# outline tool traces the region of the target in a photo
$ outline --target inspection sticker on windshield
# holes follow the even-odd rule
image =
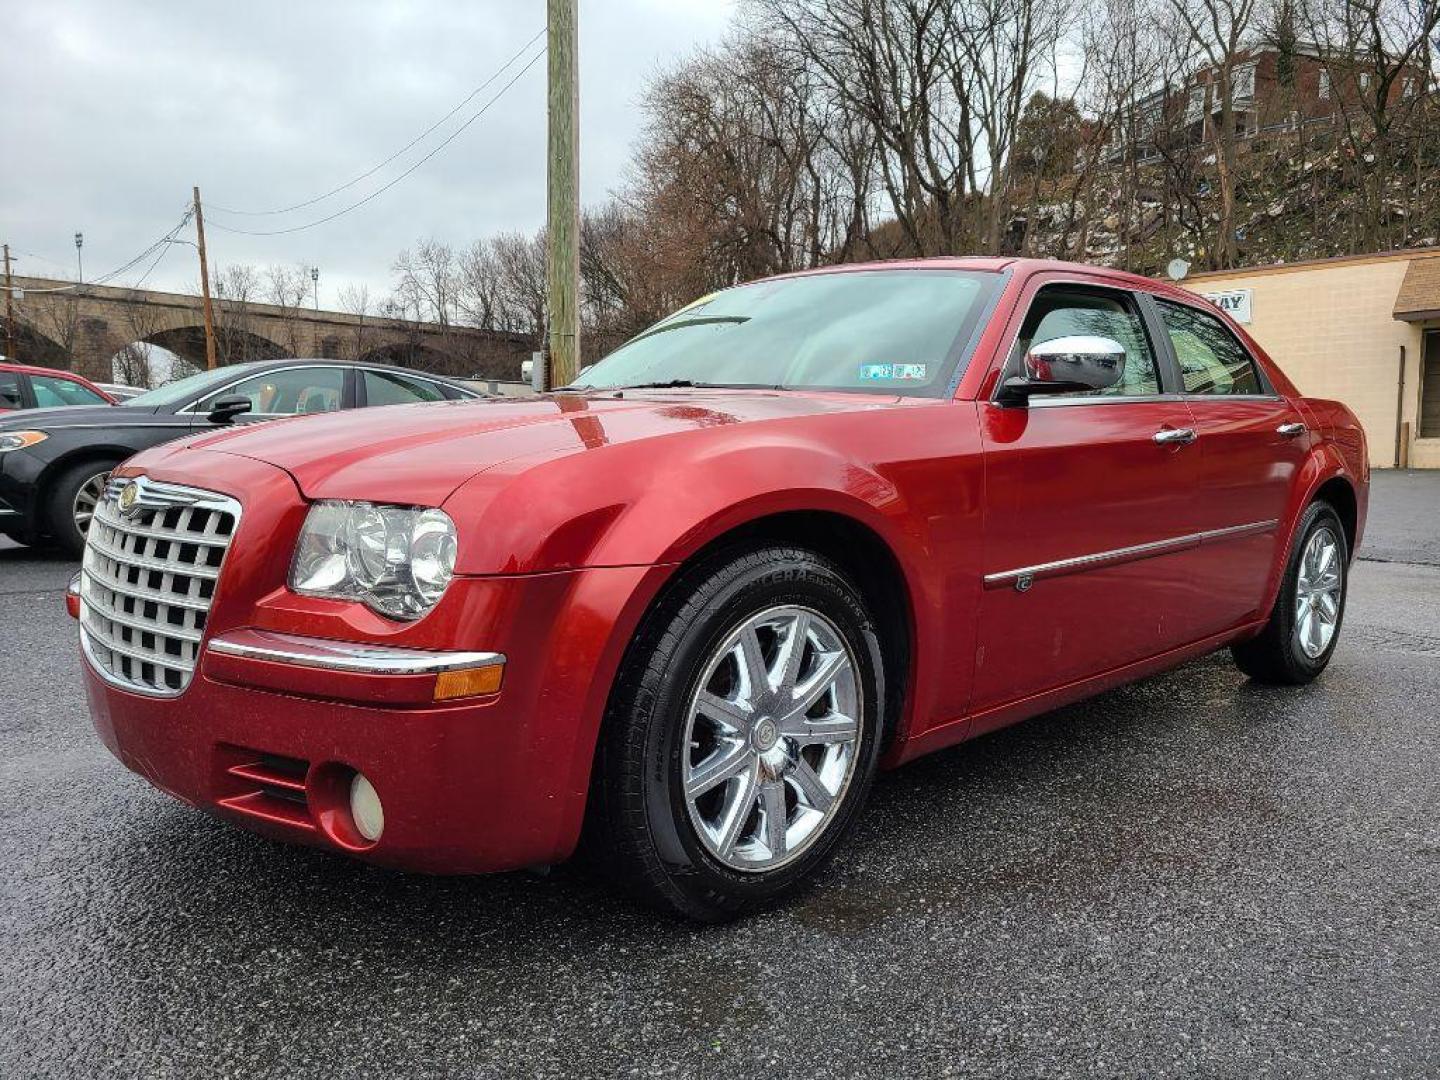
[[[925,381],[928,376],[928,364],[869,364],[861,366],[860,375],[861,380],[904,381]]]

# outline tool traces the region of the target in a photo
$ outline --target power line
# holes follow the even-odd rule
[[[543,27],[497,70],[446,114],[400,149],[373,167],[341,185],[313,198],[286,207],[266,210],[241,210],[215,205],[208,207],[212,212],[253,217],[283,214],[313,205],[350,188],[373,175],[399,158],[426,138],[458,113],[476,97],[505,73],[547,31]],[[212,225],[218,228],[222,226],[212,220]]]
[[[138,290],[153,273],[160,262],[172,247],[172,243],[168,241],[161,245],[154,259],[144,273],[129,287]]]
[[[25,293],[44,294],[66,292],[85,287],[103,285],[129,271],[159,249],[164,249],[175,236],[190,221],[194,208],[187,208],[186,212],[174,227],[120,267],[86,283],[75,283],[49,288],[24,288]]]
[[[300,232],[330,222],[366,204],[405,179],[451,143],[472,124],[480,119],[546,52],[544,46],[479,110],[471,116],[454,132],[403,172],[375,191],[354,203],[329,215],[305,224],[274,230],[251,230],[229,226],[218,222],[211,222],[213,227],[230,233],[254,236],[275,236]]]

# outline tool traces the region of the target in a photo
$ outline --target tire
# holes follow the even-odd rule
[[[78,499],[83,491],[90,495],[95,493],[94,485],[97,480],[102,493],[105,479],[116,463],[112,461],[94,460],[72,466],[59,475],[50,487],[46,502],[46,515],[52,536],[66,554],[79,559],[84,553],[86,522],[77,522]]]
[[[1275,685],[1302,685],[1315,679],[1327,666],[1338,642],[1348,590],[1349,554],[1344,527],[1331,504],[1317,500],[1302,516],[1274,608],[1264,629],[1257,637],[1232,646],[1232,654],[1240,670],[1257,682]],[[1327,562],[1323,570],[1313,558]]]
[[[816,553],[786,545],[727,551],[683,574],[636,631],[612,692],[598,751],[584,842],[587,860],[643,902],[705,923],[734,919],[798,889],[823,864],[853,827],[871,786],[883,737],[883,664],[875,623],[863,600],[838,567]],[[765,669],[765,687],[739,667],[747,656]],[[802,642],[798,663],[786,664],[792,641]],[[795,711],[810,696],[816,703]]]

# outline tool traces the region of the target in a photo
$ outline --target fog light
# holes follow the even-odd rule
[[[383,808],[377,792],[369,780],[362,774],[357,772],[352,778],[350,788],[350,805],[351,815],[357,830],[366,840],[373,842],[378,840],[383,832],[384,824]]]

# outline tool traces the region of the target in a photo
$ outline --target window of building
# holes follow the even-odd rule
[[[1418,438],[1440,438],[1440,331],[1432,330],[1425,333],[1424,340],[1422,378]]]
[[[1407,98],[1414,96],[1416,92],[1417,82],[1414,78],[1408,77],[1402,81],[1402,95]]]
[[[1368,72],[1361,72],[1358,77],[1359,86],[1361,90],[1368,90],[1371,84],[1371,74]]]
[[[1238,67],[1233,71],[1231,81],[1232,101],[1250,101],[1254,98],[1256,67],[1255,63],[1250,63]]]
[[[1331,85],[1330,76],[1328,70],[1321,70],[1319,74],[1318,97],[1323,100],[1329,100],[1331,93]]]
[[[1211,395],[1257,395],[1267,393],[1254,361],[1241,343],[1219,319],[1190,307],[1166,301],[1158,301],[1162,318],[1175,350],[1185,393]]]
[[[1185,115],[1186,123],[1194,123],[1200,120],[1204,114],[1206,94],[1206,88],[1203,86],[1193,88],[1190,92]]]

